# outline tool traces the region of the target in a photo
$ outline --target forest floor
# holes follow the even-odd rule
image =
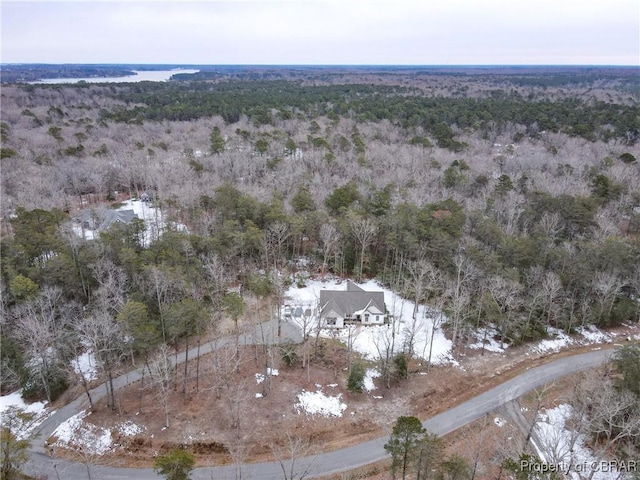
[[[312,360],[310,368],[283,366],[275,347],[268,354],[270,366],[278,371],[259,383],[260,376],[265,373],[265,353],[262,347],[242,347],[240,367],[226,386],[215,380],[221,376],[212,372],[215,354],[202,357],[200,363],[199,392],[195,388],[195,360],[190,361],[186,393],[182,393],[182,368],[178,369],[175,390],[171,391],[169,402],[170,428],[164,428],[164,412],[157,391],[136,383],[118,392],[119,411],[115,414],[107,407],[104,398],[84,421],[105,429],[124,422],[137,425],[141,432],[131,437],[111,432],[113,448],[100,458],[100,463],[141,467],[152,466],[154,457],[178,445],[188,445],[197,456],[197,466],[223,465],[236,461],[249,462],[269,461],[273,459],[273,448],[283,448],[287,434],[309,441],[308,455],[333,450],[387,435],[399,415],[414,415],[424,420],[487,390],[527,369],[570,354],[601,348],[597,345],[571,346],[556,353],[532,354],[530,345],[509,348],[503,353],[484,352],[469,350],[458,356],[459,365],[434,366],[430,370],[418,363],[411,363],[409,379],[385,388],[379,377],[374,380],[376,390],[353,395],[345,389],[347,372],[335,366],[347,364],[346,350],[334,342],[324,341],[324,364]],[[322,392],[316,397],[343,407],[314,414],[306,414],[299,395],[303,392]],[[610,336],[622,343],[640,331],[637,325],[606,331]],[[451,451],[461,451],[457,442],[469,442],[455,432],[445,437]],[[73,449],[57,449],[56,455],[75,457]],[[212,386],[218,383],[219,395]],[[499,428],[492,420],[490,428]]]

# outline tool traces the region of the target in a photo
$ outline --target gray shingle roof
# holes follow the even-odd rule
[[[81,221],[86,228],[98,231],[103,231],[109,228],[114,223],[121,223],[128,224],[137,216],[134,212],[134,210],[115,210],[103,208],[85,210],[82,214]]]
[[[365,291],[353,283],[348,281],[346,290],[342,291],[328,290],[320,290],[320,307],[322,312],[326,312],[333,311],[340,316],[344,318],[353,315],[354,312],[360,311],[372,305],[384,313],[385,312],[384,291],[374,292]]]

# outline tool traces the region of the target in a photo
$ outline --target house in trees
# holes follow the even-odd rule
[[[386,319],[386,310],[383,291],[365,291],[349,280],[345,290],[321,290],[319,304],[319,318],[322,325],[329,328],[343,328],[345,324],[378,325],[383,324]]]
[[[88,209],[82,212],[82,214],[78,220],[83,229],[90,230],[97,233],[108,230],[114,223],[130,224],[133,219],[138,217],[134,212],[134,210],[116,210],[105,208],[97,208],[95,209]]]

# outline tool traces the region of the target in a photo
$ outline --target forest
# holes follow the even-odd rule
[[[230,317],[237,322],[248,299],[270,299],[279,306],[287,286],[320,277],[374,279],[417,304],[428,304],[445,312],[445,332],[459,352],[481,327],[493,327],[498,341],[516,346],[545,338],[550,327],[569,333],[590,325],[604,329],[640,321],[640,80],[638,69],[474,71],[399,69],[273,69],[205,71],[160,83],[49,85],[3,83],[1,103],[1,242],[2,337],[0,387],[3,394],[21,388],[25,398],[55,400],[77,380],[67,365],[85,346],[92,345],[106,381],[136,358],[150,358],[164,346],[189,345]],[[84,233],[82,212],[101,207],[114,209],[142,196],[158,211],[157,218],[114,223],[93,237]],[[380,367],[392,376],[397,359]]]

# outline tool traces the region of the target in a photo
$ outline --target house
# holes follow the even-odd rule
[[[384,292],[380,291],[373,292],[364,290],[349,280],[345,290],[320,290],[319,317],[322,326],[336,328],[343,328],[345,324],[377,325],[384,324],[386,317],[386,309],[384,299]]]
[[[133,219],[138,217],[133,210],[116,210],[105,208],[97,208],[95,209],[89,209],[84,211],[79,219],[83,229],[91,230],[95,232],[99,232],[107,230],[112,225],[115,223],[129,224]]]

